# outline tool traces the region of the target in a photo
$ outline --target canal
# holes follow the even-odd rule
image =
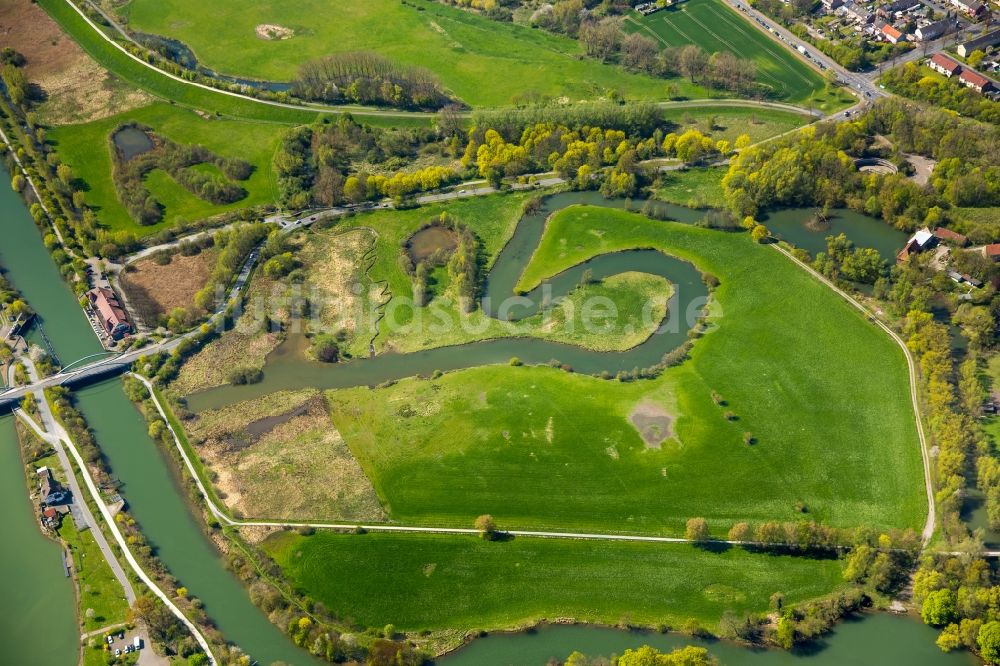
[[[78,657],[76,603],[71,580],[65,576],[60,546],[42,536],[27,494],[13,416],[0,417],[0,501],[3,507],[2,520],[3,538],[0,547],[0,589],[3,593],[3,613],[0,622],[0,643],[3,647],[3,662],[10,664],[33,664],[39,666],[64,666],[75,663]]]
[[[135,518],[157,555],[175,577],[204,603],[204,609],[228,640],[235,643],[254,659],[265,665],[279,660],[295,666],[317,663],[304,651],[299,649],[253,605],[247,592],[236,578],[228,572],[218,551],[205,535],[192,512],[172,471],[172,464],[148,436],[145,421],[125,395],[121,381],[116,379],[77,391],[78,405],[92,429],[115,477],[125,482],[120,492],[127,502],[130,514]]]
[[[45,347],[39,328],[45,333],[61,363],[65,365],[83,357],[102,351],[102,347],[85,316],[68,284],[64,281],[51,257],[42,242],[41,234],[19,195],[5,185],[0,190],[0,265],[9,279],[36,313],[36,323],[26,337],[30,341]],[[9,173],[0,164],[0,176],[6,184],[10,181]]]

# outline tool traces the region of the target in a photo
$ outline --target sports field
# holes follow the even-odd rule
[[[528,289],[546,277],[597,254],[635,247],[655,247],[689,260],[722,280],[716,294],[721,310],[717,329],[696,343],[690,360],[653,380],[622,384],[545,368],[483,367],[447,374],[437,380],[405,380],[385,389],[343,389],[328,393],[333,422],[355,454],[393,519],[428,524],[469,525],[478,514],[491,513],[506,526],[682,533],[685,519],[703,515],[720,534],[738,520],[814,520],[838,526],[917,527],[924,517],[920,459],[902,355],[893,342],[840,299],[772,249],[750,243],[746,236],[659,222],[616,210],[567,209],[555,214],[518,287]],[[635,409],[650,404],[665,414],[671,434],[660,448],[648,448],[631,420]],[[756,443],[744,444],[744,433],[751,433]],[[714,391],[726,405],[713,403]]]
[[[191,221],[246,207],[274,202],[276,196],[272,163],[273,154],[286,127],[278,124],[217,118],[201,116],[190,110],[163,103],[155,104],[82,125],[68,125],[52,129],[48,134],[63,161],[71,167],[75,177],[83,181],[87,204],[95,209],[100,224],[113,230],[129,230],[141,236],[150,234],[175,223],[178,217]],[[146,180],[147,187],[165,207],[163,221],[155,225],[141,226],[133,221],[119,199],[112,178],[110,135],[117,126],[129,120],[134,120],[150,127],[159,134],[180,144],[200,144],[225,157],[236,157],[250,162],[255,168],[250,178],[240,184],[248,193],[247,197],[229,205],[215,205],[192,194],[175,182],[164,172],[157,170],[150,173]]]
[[[703,89],[679,78],[669,81],[625,72],[621,68],[581,57],[582,49],[576,40],[511,23],[499,22],[433,1],[366,0],[362,2],[330,2],[326,0],[279,0],[249,3],[238,0],[220,0],[210,3],[193,0],[135,0],[123,10],[133,29],[169,36],[188,44],[203,64],[222,73],[283,81],[292,79],[303,62],[337,52],[363,50],[376,51],[399,62],[428,68],[437,74],[444,86],[472,106],[508,105],[514,96],[528,92],[579,99],[595,99],[614,89],[633,99],[668,99],[668,87],[674,83],[683,97],[705,97]],[[264,40],[255,36],[256,25],[274,24],[293,29],[294,37],[281,40]]]
[[[842,585],[839,561],[753,554],[734,548],[718,554],[685,545],[601,542],[517,538],[507,542],[487,542],[471,537],[378,534],[342,535],[322,531],[306,538],[292,532],[277,533],[262,544],[298,587],[344,619],[377,628],[391,622],[400,630],[411,631],[458,628],[471,630],[522,627],[541,619],[570,618],[613,625],[621,622],[678,627],[690,618],[713,629],[724,611],[764,612],[771,594],[780,590],[791,603],[823,595]]]
[[[634,14],[629,17],[625,26],[627,30],[639,31],[656,39],[663,47],[695,44],[708,53],[728,51],[740,57],[752,59],[757,67],[758,81],[772,90],[775,98],[801,103],[812,102],[818,107],[824,101],[831,102],[825,93],[826,84],[822,76],[777,42],[773,40],[719,0],[689,0],[674,8],[663,10],[644,17]]]

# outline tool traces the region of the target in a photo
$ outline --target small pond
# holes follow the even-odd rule
[[[857,247],[868,247],[876,249],[886,261],[893,262],[895,256],[905,243],[908,237],[906,233],[892,227],[885,222],[848,209],[839,209],[830,210],[830,217],[825,224],[815,225],[810,222],[813,215],[805,209],[785,209],[769,212],[763,221],[773,235],[795,246],[806,250],[812,255],[826,251],[826,237],[844,233]]]
[[[121,129],[114,133],[112,140],[119,151],[123,160],[128,161],[137,156],[153,149],[155,146],[151,137],[144,131],[138,128],[129,126]]]
[[[407,250],[414,264],[426,261],[439,252],[448,257],[456,248],[458,243],[456,231],[440,225],[435,224],[416,231],[407,241]]]

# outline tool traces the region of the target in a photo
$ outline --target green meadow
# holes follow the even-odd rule
[[[48,135],[63,161],[71,167],[76,178],[82,181],[88,205],[94,209],[101,224],[113,230],[128,230],[143,236],[173,224],[178,217],[191,221],[242,208],[274,202],[277,196],[271,160],[286,126],[275,124],[202,116],[190,110],[162,103],[152,105],[86,124],[64,126],[52,129]],[[220,155],[244,159],[256,167],[251,177],[239,184],[249,193],[245,198],[228,205],[215,205],[192,194],[178,184],[164,172],[155,169],[146,179],[146,186],[165,207],[164,220],[156,225],[141,226],[133,221],[118,197],[112,177],[112,158],[110,136],[116,127],[131,119],[148,126],[159,134],[180,144],[201,144]]]
[[[668,99],[670,84],[676,85],[684,97],[705,97],[705,90],[680,78],[669,81],[626,72],[618,67],[582,57],[582,47],[573,39],[510,23],[493,21],[477,14],[427,0],[400,3],[396,0],[368,0],[356,3],[309,0],[246,3],[234,0],[206,3],[195,0],[135,0],[123,10],[134,29],[169,36],[187,44],[205,66],[229,74],[284,81],[292,79],[303,62],[337,52],[364,50],[375,51],[402,63],[425,67],[437,74],[444,86],[471,106],[493,106],[509,104],[513,97],[530,92],[573,99],[598,99],[612,89],[632,99]],[[292,38],[281,40],[261,40],[254,35],[256,25],[276,24],[296,31]]]
[[[518,287],[528,289],[543,279],[598,254],[632,248],[656,248],[689,261],[719,278],[714,319],[717,327],[695,344],[690,360],[655,379],[623,384],[541,367],[490,366],[449,373],[436,380],[409,379],[383,389],[345,389],[328,392],[333,422],[351,447],[394,521],[470,526],[476,515],[491,512],[504,526],[680,534],[687,518],[704,515],[718,535],[738,520],[813,520],[839,526],[918,527],[926,510],[920,490],[921,464],[902,354],[894,343],[842,300],[774,250],[750,242],[747,236],[655,221],[620,210],[578,206],[555,213]],[[659,448],[647,448],[629,417],[639,404],[654,404],[669,415],[672,434]],[[751,433],[755,443],[744,444],[744,433]],[[717,406],[713,392],[726,402]]]
[[[629,623],[677,627],[691,618],[706,627],[715,627],[722,613],[730,609],[738,613],[767,611],[769,596],[779,590],[792,603],[826,594],[843,584],[839,561],[746,553],[738,548],[715,554],[686,544],[654,544],[519,538],[502,542],[486,542],[473,537],[387,534],[346,535],[320,531],[306,538],[292,532],[278,532],[261,545],[298,587],[344,619],[369,626],[392,624],[404,631],[462,628],[483,630],[521,626],[543,619],[569,618],[605,624]]]

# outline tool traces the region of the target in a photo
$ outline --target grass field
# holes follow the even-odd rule
[[[669,81],[625,72],[618,67],[579,57],[583,50],[576,40],[510,23],[498,22],[432,1],[418,0],[404,4],[394,0],[368,0],[363,3],[332,3],[322,0],[276,1],[258,4],[227,0],[208,4],[191,0],[135,0],[123,10],[134,29],[170,36],[188,44],[205,65],[223,73],[277,80],[290,80],[303,62],[339,51],[374,50],[402,63],[425,67],[436,73],[447,88],[472,106],[508,105],[513,97],[529,91],[574,99],[594,99],[613,89],[632,99],[667,99],[669,84],[676,84],[685,97],[704,97],[704,90],[680,78]],[[261,40],[254,35],[256,24],[278,24],[295,30],[295,36],[285,40]]]
[[[301,124],[311,122],[324,113],[315,110],[284,107],[238,98],[218,91],[208,90],[176,81],[133,60],[105,40],[64,0],[39,0],[38,3],[97,63],[133,86],[163,100],[185,107],[236,118],[288,124]],[[415,116],[411,114],[361,114],[368,125],[390,127],[405,127],[428,126],[432,120],[429,116]]]
[[[148,235],[173,224],[178,216],[192,221],[224,212],[272,202],[277,197],[271,161],[285,127],[278,124],[216,118],[204,118],[190,110],[162,103],[158,103],[87,124],[65,126],[53,129],[49,135],[63,161],[71,167],[76,178],[81,179],[85,185],[87,205],[95,208],[100,224],[114,230],[130,230],[140,235]],[[142,226],[135,223],[119,200],[112,178],[110,134],[119,124],[133,120],[151,127],[159,134],[180,144],[200,144],[225,157],[238,157],[251,163],[256,168],[248,181],[239,183],[249,194],[244,199],[228,205],[215,205],[191,194],[162,172],[155,171],[147,177],[146,183],[152,193],[165,207],[164,220],[156,225]]]
[[[492,512],[504,525],[680,533],[687,518],[704,514],[715,530],[725,530],[736,520],[809,519],[840,526],[917,527],[925,509],[920,488],[921,467],[903,359],[895,344],[829,291],[768,247],[750,244],[746,236],[653,221],[618,210],[590,211],[584,234],[577,208],[569,208],[553,216],[520,286],[528,289],[543,278],[597,254],[626,248],[655,247],[689,260],[722,280],[716,294],[722,313],[717,330],[696,343],[691,360],[655,380],[623,384],[541,368],[484,367],[453,373],[434,381],[406,380],[384,390],[352,389],[329,392],[333,421],[364,468],[392,518],[434,524],[470,524],[476,515]],[[647,449],[627,417],[642,402],[650,401],[671,415],[676,436],[657,449]],[[728,404],[718,407],[710,397],[715,390]],[[757,444],[743,444],[744,432],[751,432]],[[398,417],[403,405],[411,405],[407,418]]]
[[[660,185],[653,194],[655,198],[664,201],[681,205],[686,205],[697,208],[704,207],[722,208],[724,203],[724,193],[721,182],[729,167],[713,167],[711,168],[693,168],[680,171],[666,172],[660,175]]]
[[[813,120],[811,116],[765,107],[755,108],[727,106],[713,106],[707,101],[704,106],[679,108],[665,108],[663,114],[664,118],[677,126],[670,131],[680,133],[690,128],[695,128],[716,140],[724,139],[733,142],[740,134],[747,134],[753,143],[802,127]]]
[[[626,29],[641,32],[656,39],[663,47],[696,44],[709,53],[727,51],[741,57],[753,60],[757,67],[757,81],[772,90],[775,98],[792,102],[809,103],[823,109],[837,107],[837,92],[828,92],[827,85],[822,76],[777,42],[771,39],[719,0],[690,0],[672,9],[663,10],[644,17],[632,14],[626,23]]]
[[[262,545],[299,587],[342,617],[373,627],[390,623],[405,631],[448,628],[487,629],[523,626],[541,619],[567,618],[609,624],[628,622],[650,626],[664,624],[675,627],[692,618],[707,627],[714,627],[724,610],[765,612],[770,594],[781,590],[791,603],[825,594],[842,584],[839,561],[750,554],[736,548],[716,554],[685,545],[569,541],[519,538],[505,542],[486,542],[470,537],[423,535],[339,535],[321,531],[307,538],[287,531],[271,537]]]

